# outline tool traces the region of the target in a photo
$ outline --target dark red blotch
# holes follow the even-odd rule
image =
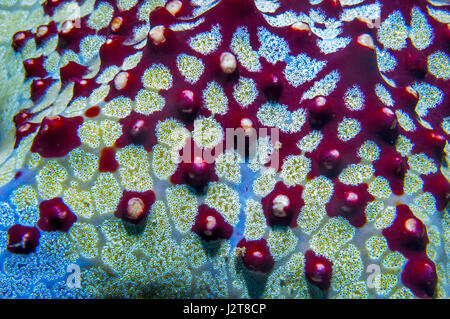
[[[316,255],[314,251],[308,250],[305,254],[305,276],[309,283],[317,287],[322,290],[325,290],[329,288],[332,274],[332,262],[325,257],[320,255]]]
[[[33,143],[31,147],[31,151],[37,153],[46,158],[55,157],[62,157],[66,155],[71,151],[81,145],[81,142],[77,133],[78,127],[83,123],[83,118],[78,116],[79,117],[68,118],[61,116],[53,116],[44,118],[37,134],[34,139]]]
[[[50,232],[55,231],[68,232],[73,224],[77,221],[77,216],[71,211],[69,207],[65,205],[61,198],[53,198],[53,199],[42,201],[39,205],[39,219],[36,225],[42,230]]]
[[[36,248],[39,244],[40,234],[39,230],[35,227],[29,227],[17,224],[12,226],[8,230],[8,235],[9,239],[7,247],[8,251],[15,254],[29,254],[35,251]]]
[[[223,217],[217,210],[208,206],[204,204],[199,207],[197,216],[196,216],[194,225],[193,225],[191,230],[198,235],[204,240],[209,241],[213,241],[219,239],[229,239],[233,232],[233,228]]]
[[[272,255],[265,239],[253,240],[247,240],[244,238],[239,241],[237,247],[241,249],[241,259],[244,265],[248,270],[261,273],[266,273],[270,272],[273,268],[275,263]]]

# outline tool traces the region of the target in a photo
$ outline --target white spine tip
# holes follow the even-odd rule
[[[291,29],[297,31],[306,31],[310,32],[310,28],[309,25],[303,22],[297,22],[291,25]]]
[[[114,85],[117,90],[123,90],[127,85],[129,77],[129,73],[125,71],[122,71],[116,75],[114,79]]]
[[[371,49],[375,49],[375,46],[372,37],[368,34],[361,34],[363,35],[359,35],[357,39],[357,43],[365,47],[367,47]]]
[[[287,216],[286,209],[290,204],[290,202],[289,198],[285,195],[280,194],[275,197],[272,204],[273,214],[278,217],[283,217]]]
[[[38,28],[36,34],[37,37],[41,37],[47,34],[48,30],[48,27],[46,26],[41,26],[39,27]]]
[[[111,22],[111,29],[113,32],[117,32],[119,30],[123,23],[123,18],[121,17],[115,17]]]
[[[206,229],[209,231],[213,230],[217,225],[217,221],[215,217],[213,216],[207,216],[206,221]]]
[[[127,205],[127,209],[128,217],[132,219],[139,219],[142,214],[144,211],[145,206],[143,201],[140,198],[134,197],[130,199],[129,198]]]
[[[419,97],[418,93],[414,88],[413,90],[412,86],[409,86],[405,87],[405,90],[415,98],[417,99]]]
[[[221,54],[220,59],[220,67],[223,72],[227,74],[231,74],[232,73],[236,70],[237,66],[237,62],[235,57],[232,53],[228,52],[225,52]]]
[[[15,41],[19,41],[25,39],[26,35],[24,34],[26,33],[20,32],[14,35],[14,39]]]
[[[325,97],[321,96],[319,96],[315,98],[315,103],[316,101],[317,106],[323,106],[325,105],[327,101]]]
[[[418,230],[418,225],[419,227],[417,220],[413,218],[410,218],[405,221],[405,228],[408,232],[412,233],[416,233]]]
[[[178,0],[174,0],[167,3],[165,7],[167,11],[173,15],[174,16],[181,11],[182,7],[182,2]]]
[[[165,27],[160,25],[161,26],[156,26],[151,29],[149,33],[149,36],[152,41],[154,45],[159,45],[165,42],[166,40],[165,36],[164,35],[165,31]]]
[[[61,32],[64,34],[66,34],[72,31],[74,27],[74,23],[70,20],[66,20],[62,25],[61,28]]]

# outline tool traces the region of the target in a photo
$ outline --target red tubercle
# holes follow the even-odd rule
[[[177,33],[173,31],[169,28],[163,25],[156,25],[150,29],[148,37],[148,43],[146,48],[153,59],[157,60],[161,60],[166,59],[168,54],[173,54],[180,42],[178,38]]]
[[[16,173],[14,176],[15,181],[16,180],[20,178],[22,176],[22,172],[21,171],[19,171],[17,172]]]
[[[368,129],[373,138],[382,140],[383,142],[393,146],[396,142],[397,138],[399,134],[399,128],[397,118],[395,112],[391,108],[385,107],[379,107],[374,109],[373,113],[371,113],[371,117],[367,119],[368,121]]]
[[[418,93],[409,86],[394,88],[390,88],[390,92],[392,96],[392,98],[395,102],[395,104],[401,106],[402,109],[406,111],[411,118],[415,118],[415,110],[418,100]]]
[[[16,149],[22,139],[30,134],[34,133],[40,125],[27,121],[29,120],[35,115],[25,110],[22,110],[13,117],[13,121],[15,125],[16,131],[15,138],[16,138],[14,146]]]
[[[411,50],[406,50],[405,55],[405,60],[406,68],[418,79],[423,79],[427,71],[427,58],[422,52],[417,49],[409,49]]]
[[[216,209],[208,207],[206,204],[202,204],[199,208],[194,224],[191,230],[204,240],[207,241],[214,241],[220,239],[229,239],[233,232],[233,228]]]
[[[408,48],[400,51],[395,55],[398,65],[393,72],[388,73],[388,77],[394,81],[398,87],[404,87],[412,84],[417,81],[420,81],[424,79],[427,73],[427,58],[423,52],[417,49],[413,48]]]
[[[257,139],[266,137],[271,133],[270,128],[263,128],[255,114],[239,106],[230,103],[228,112],[224,115],[216,116],[217,120],[224,129],[225,135],[227,137],[224,141],[227,150],[234,149],[238,151],[239,155],[243,158],[248,159],[252,156],[257,156],[255,146],[256,148]],[[209,115],[203,114],[203,115],[207,116]],[[204,111],[203,107],[201,110]],[[275,140],[275,136],[274,138],[273,143]]]
[[[39,205],[39,219],[37,225],[41,230],[49,232],[55,231],[68,232],[72,226],[77,220],[77,216],[71,211],[69,207],[65,205],[61,198],[57,197],[49,200],[42,201]]]
[[[73,94],[74,98],[81,97],[89,97],[95,89],[96,89],[101,86],[99,85],[101,84],[97,83],[95,79],[82,79],[76,78],[74,79],[74,83]]]
[[[131,46],[125,44],[126,39],[124,37],[116,35],[110,35],[99,49],[99,54],[101,62],[101,69],[105,69],[106,67],[114,65],[121,66],[124,60],[129,56],[135,53],[138,51]]]
[[[138,224],[146,218],[150,211],[151,207],[155,201],[155,195],[153,191],[150,190],[145,192],[123,191],[122,197],[117,207],[117,209],[114,215],[118,218],[130,223],[134,224]]]
[[[425,252],[426,246],[429,242],[427,234],[426,227],[420,219],[416,218],[408,206],[404,204],[396,206],[396,217],[391,226],[382,230],[382,234],[386,239],[390,250],[394,251],[398,251],[408,258],[424,254]]]
[[[178,38],[177,33],[168,28],[172,25],[180,21],[164,7],[158,7],[150,13],[150,31],[148,37],[148,50],[151,56],[156,59],[164,59],[178,47],[179,47],[180,41]],[[187,2],[183,2],[183,6],[187,4]]]
[[[374,201],[374,197],[367,191],[368,187],[367,184],[361,184],[357,186],[347,185],[339,182],[335,182],[333,196],[330,201],[326,206],[327,215],[330,217],[340,216],[348,220],[351,225],[358,228],[364,226],[366,222],[365,209],[369,201]]]
[[[313,250],[308,250],[305,254],[305,276],[309,283],[317,287],[322,290],[326,290],[330,287],[330,283],[332,275],[332,262],[325,257],[320,255],[316,255]]]
[[[82,65],[72,61],[70,61],[64,66],[60,69],[60,78],[63,85],[67,84],[67,83],[75,80],[76,79],[80,79],[85,75],[86,75],[88,71],[88,67]]]
[[[40,124],[29,122],[24,122],[16,126],[16,130],[15,139],[14,149],[18,147],[22,139],[29,135],[33,133],[38,129],[39,125]]]
[[[345,142],[339,139],[338,135],[334,132],[336,132],[337,123],[333,123],[333,125],[328,125],[323,128],[321,132],[324,137],[318,147],[310,154],[305,155],[311,159],[311,170],[308,175],[308,178],[314,178],[322,175],[334,181],[339,177],[343,169],[354,163],[358,163],[360,161],[355,150],[356,146],[361,142],[357,140]]]
[[[382,230],[382,234],[387,240],[388,246],[391,251],[398,251],[408,259],[408,260],[402,271],[401,278],[403,284],[413,292],[416,297],[423,298],[432,298],[435,294],[437,282],[437,277],[436,268],[434,264],[428,257],[426,253],[426,247],[429,241],[425,224],[415,216],[407,205],[403,204],[396,206],[396,217],[391,226]]]
[[[156,7],[150,14],[149,21],[151,21],[151,27],[158,26],[158,25],[167,26],[167,27],[171,25],[172,24],[179,22],[178,21],[165,7]]]
[[[42,78],[46,77],[48,74],[44,66],[44,62],[45,62],[44,56],[39,56],[41,57],[27,59],[27,60],[23,61],[23,65],[25,70],[26,76],[29,78],[33,78],[37,77]]]
[[[186,89],[180,91],[177,97],[177,110],[179,115],[185,122],[192,123],[198,114],[201,107],[201,102],[197,94],[190,90]]]
[[[414,295],[420,298],[427,298],[425,299],[433,298],[435,295],[438,280],[437,276],[436,267],[434,263],[426,256],[420,256],[409,259],[405,266],[401,275],[401,279],[404,285],[412,291]]]
[[[99,106],[94,106],[89,108],[85,111],[84,115],[89,118],[94,118],[98,116],[100,114],[101,110]]]
[[[272,192],[261,200],[264,214],[266,221],[269,226],[288,226],[292,228],[297,227],[297,218],[304,204],[302,197],[303,187],[299,185],[288,187],[282,182],[278,182],[275,186]]]
[[[46,25],[42,25],[38,27],[36,33],[35,37],[35,41],[37,46],[40,46],[46,42],[52,37],[56,35],[58,30],[55,21],[51,21]]]
[[[120,71],[114,78],[111,84],[111,89],[107,97],[105,98],[105,102],[108,102],[113,99],[120,96],[124,96],[129,98],[134,99],[138,91],[142,88],[141,79],[141,75],[139,71],[133,70],[129,70],[125,71]]]
[[[8,230],[8,244],[6,248],[10,253],[19,254],[29,254],[35,251],[39,244],[40,234],[39,230],[35,227],[29,227],[17,224],[12,226]]]
[[[260,84],[261,90],[268,101],[273,101],[275,102],[279,100],[283,91],[283,85],[281,77],[273,73],[263,73],[260,77],[259,81],[258,81]]]
[[[78,54],[80,51],[80,44],[83,39],[87,36],[95,34],[95,30],[91,29],[88,25],[86,16],[75,20],[67,20],[62,23],[59,31],[58,32],[58,40],[57,51],[61,54],[66,50],[71,50]]]
[[[334,178],[338,176],[341,172],[344,167],[342,159],[342,152],[335,148],[331,148],[329,149],[325,148],[319,152],[318,159],[318,166],[321,174],[329,178]]]
[[[396,195],[403,195],[404,179],[406,173],[409,168],[406,158],[402,157],[394,148],[389,147],[385,147],[381,149],[381,153],[379,159],[373,162],[374,167],[375,171],[375,176],[379,176],[383,177],[387,179],[390,185],[392,192]]]
[[[21,110],[20,112],[16,114],[13,118],[13,122],[15,123],[16,127],[19,126],[24,123],[28,120],[32,118],[34,115],[34,114],[29,112],[26,110]]]
[[[101,150],[98,166],[99,173],[100,172],[114,172],[118,170],[119,165],[115,158],[115,149],[112,147],[106,147]]]
[[[187,143],[195,144],[190,149],[190,151],[195,150],[190,154],[185,154],[181,152],[180,157],[182,159],[173,175],[171,176],[170,181],[174,184],[184,184],[188,185],[200,193],[204,192],[210,182],[218,181],[218,177],[215,173],[215,162],[210,163],[205,160],[200,153],[195,151],[196,144],[192,141],[188,141]]]
[[[109,27],[109,31],[117,35],[123,36],[127,38],[131,38],[133,36],[133,32],[135,28],[145,24],[144,21],[140,20],[136,18],[138,14],[138,6],[134,6],[129,10],[121,11],[112,18]],[[112,4],[115,5],[115,3]]]
[[[77,133],[78,127],[83,123],[83,118],[79,116],[78,117],[68,118],[61,116],[52,116],[50,117],[46,117],[42,120],[39,131],[35,137],[31,148],[31,152],[38,153],[45,158],[56,157],[62,157],[66,155],[75,148],[82,145]]]
[[[125,146],[133,144],[136,145],[143,145],[147,151],[151,151],[153,147],[157,142],[157,139],[155,133],[154,134],[157,121],[153,115],[143,115],[134,111],[133,111],[126,117],[121,119],[119,122],[122,126],[122,135],[115,141],[115,146],[121,148]]]
[[[333,105],[335,104],[333,99],[329,97],[318,96],[312,100],[309,104],[308,111],[308,120],[309,124],[312,129],[318,130],[324,127],[334,116],[334,109]]]
[[[41,79],[33,79],[33,80],[30,86],[30,96],[31,100],[35,103],[45,95],[49,87],[54,84],[57,81],[49,77]]]
[[[435,160],[439,165],[444,157],[444,149],[446,144],[447,138],[440,132],[436,130],[432,130],[420,127],[413,133],[415,142],[414,145],[414,153],[424,153]]]
[[[244,238],[237,243],[238,253],[243,263],[246,268],[251,271],[265,274],[270,272],[273,268],[275,263],[272,255],[265,239],[264,238],[257,240],[247,240]]]
[[[423,192],[429,192],[433,195],[436,200],[436,207],[438,211],[443,211],[449,202],[450,200],[450,184],[447,180],[442,174],[441,171],[433,174],[427,175],[420,175],[424,181]]]
[[[34,38],[36,36],[30,31],[19,31],[14,34],[12,38],[11,47],[17,52],[21,50],[26,44],[29,40]]]

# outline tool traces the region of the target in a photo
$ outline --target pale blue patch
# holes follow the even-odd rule
[[[379,23],[379,20],[381,11],[381,7],[380,3],[376,2],[376,3],[365,5],[349,8],[344,9],[344,12],[341,14],[340,19],[342,21],[351,21],[357,18],[371,21],[375,25]]]
[[[12,284],[12,288],[17,294],[20,298],[23,298],[28,296],[30,291],[33,289],[34,284],[31,278],[25,277],[21,277],[17,279],[13,278]]]
[[[5,251],[8,244],[8,235],[6,231],[1,231],[0,229],[0,255]]]
[[[6,276],[20,280],[20,278],[28,278],[36,283],[41,280],[42,276],[41,271],[41,265],[35,253],[27,255],[18,255],[12,254],[8,252],[5,257],[3,263],[3,270]]]
[[[381,73],[382,72],[389,72],[394,70],[397,65],[397,62],[394,56],[391,55],[387,50],[383,50],[383,51],[377,48],[376,49],[378,67]]]
[[[450,60],[449,56],[445,53],[441,51],[437,51],[429,56],[428,57],[428,69],[429,73],[433,74],[436,78],[447,80],[449,80],[450,78]]]
[[[419,95],[419,100],[416,106],[415,110],[417,114],[421,117],[425,117],[428,113],[429,109],[435,108],[438,105],[442,103],[444,94],[440,89],[427,83],[415,83],[412,87]]]
[[[31,299],[52,299],[52,295],[50,290],[48,289],[44,283],[39,283],[39,284],[35,286],[29,297]]]
[[[303,13],[299,15],[292,11],[287,11],[275,16],[269,15],[263,13],[263,17],[264,17],[268,24],[274,27],[286,27],[291,25],[296,22],[300,21],[304,21],[307,17],[308,16]]]
[[[448,134],[450,134],[450,117],[447,117],[443,119],[441,126],[444,131]]]
[[[14,211],[7,202],[0,202],[0,226],[6,227],[10,227],[11,226],[14,224]]]
[[[278,1],[268,0],[255,0],[255,4],[259,11],[263,12],[272,13],[276,11],[279,7],[280,5]]]
[[[52,290],[55,295],[57,299],[84,299],[89,298],[89,294],[88,296],[85,291],[81,288],[69,288],[64,280],[61,282],[57,282],[52,288]]]
[[[426,16],[418,7],[414,7],[411,12],[411,21],[409,37],[416,48],[420,50],[423,50],[428,47],[432,43],[433,37],[433,33],[432,29],[427,20]]]
[[[317,45],[320,49],[322,53],[327,54],[333,53],[338,51],[339,50],[344,48],[351,42],[351,38],[349,37],[340,37],[342,38],[326,39],[318,39],[317,41]]]
[[[340,79],[340,74],[336,69],[330,73],[320,80],[315,82],[311,88],[302,95],[301,101],[308,99],[312,99],[318,96],[327,96],[335,90],[338,83]]]
[[[285,60],[286,57],[290,51],[288,43],[282,38],[269,32],[265,27],[259,27],[258,30],[258,37],[261,44],[258,53],[263,57],[270,63],[275,64],[276,62]]]
[[[38,247],[37,255],[40,263],[40,270],[42,273],[42,277],[50,281],[60,278],[65,276],[67,267],[68,265],[77,261],[77,256],[73,255],[74,248],[69,240],[68,241],[65,234],[55,232],[47,233],[41,233],[40,244]]]
[[[438,21],[442,23],[450,23],[450,11],[446,10],[442,10],[434,8],[430,6],[428,6],[427,9],[430,16],[431,16]]]
[[[3,274],[0,274],[0,299],[15,299],[17,296],[16,292],[14,291],[13,286],[12,278],[8,277]]]
[[[380,100],[384,104],[387,106],[393,106],[394,104],[394,102],[390,93],[382,84],[378,83],[377,83],[375,87],[375,91],[377,96]]]
[[[26,226],[35,226],[39,218],[39,212],[37,208],[35,207],[27,207],[18,213],[19,217],[19,224]]]
[[[406,39],[408,38],[408,28],[405,23],[402,13],[398,9],[390,14],[387,18],[381,25],[377,32],[379,42],[383,44],[387,48],[395,50],[400,50],[405,47],[406,47],[407,43]]]
[[[342,22],[338,20],[331,18],[327,18],[326,14],[321,10],[317,10],[311,9],[309,15],[309,19],[306,21],[310,27],[312,33],[323,39],[333,39],[337,37],[342,31]],[[315,24],[320,24],[320,26],[316,27]]]
[[[301,54],[296,57],[290,57],[290,59],[287,59],[288,63],[284,71],[285,76],[287,81],[292,85],[296,87],[306,82],[313,80],[317,75],[325,66],[327,62],[325,61],[318,61],[309,57],[305,54]]]

